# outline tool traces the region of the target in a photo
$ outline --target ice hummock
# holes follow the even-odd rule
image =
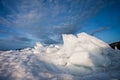
[[[0,80],[97,80],[105,80],[120,79],[120,71],[119,66],[120,68],[120,61],[119,63],[120,57],[120,51],[113,50],[108,44],[90,35],[83,32],[84,33],[77,34],[77,36],[75,36],[71,34],[63,34],[63,45],[53,45],[45,46],[43,45],[39,42],[37,42],[35,47],[33,48],[28,48],[21,50],[1,51],[0,54]]]

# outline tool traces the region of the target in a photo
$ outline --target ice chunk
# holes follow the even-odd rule
[[[116,50],[114,50],[106,43],[90,35],[83,32],[84,33],[77,34],[77,36],[75,36],[71,34],[64,34],[63,36],[63,40],[64,44],[62,45],[55,45],[43,46],[41,43],[37,42],[35,47],[31,49],[32,48],[28,48],[21,50],[1,51],[0,52],[0,80],[46,80],[87,80],[91,79],[93,80],[100,79],[98,80],[111,79],[120,79],[119,75],[120,71],[119,66],[120,68],[120,51]]]

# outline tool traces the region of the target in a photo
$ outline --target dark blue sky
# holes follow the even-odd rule
[[[32,47],[37,41],[47,44],[51,44],[62,43],[62,40],[61,35],[64,34],[76,34],[81,32],[85,32],[89,34],[91,34],[104,41],[108,43],[119,41],[120,39],[120,0],[0,0],[0,50],[18,49],[21,48],[28,47]]]

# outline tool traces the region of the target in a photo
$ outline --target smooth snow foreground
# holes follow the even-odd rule
[[[76,36],[72,35],[63,35],[63,39],[64,43],[63,45],[55,45],[43,46],[42,44],[38,43],[36,45],[32,50],[32,48],[28,48],[21,50],[0,51],[0,80],[120,80],[120,51],[118,50],[113,50],[113,49],[109,47],[109,45],[102,41],[96,38],[85,33],[81,33]]]

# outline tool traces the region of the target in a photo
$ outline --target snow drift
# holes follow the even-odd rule
[[[64,34],[63,36],[63,40],[64,44],[62,45],[53,45],[45,46],[40,43],[36,43],[36,46],[33,48],[28,48],[21,50],[20,50],[0,51],[0,80],[113,80],[111,79],[119,80],[120,78],[120,61],[119,63],[120,57],[120,52],[118,49],[117,51],[112,49],[108,44],[96,38],[85,33],[81,33],[76,36],[72,35],[68,35]]]

